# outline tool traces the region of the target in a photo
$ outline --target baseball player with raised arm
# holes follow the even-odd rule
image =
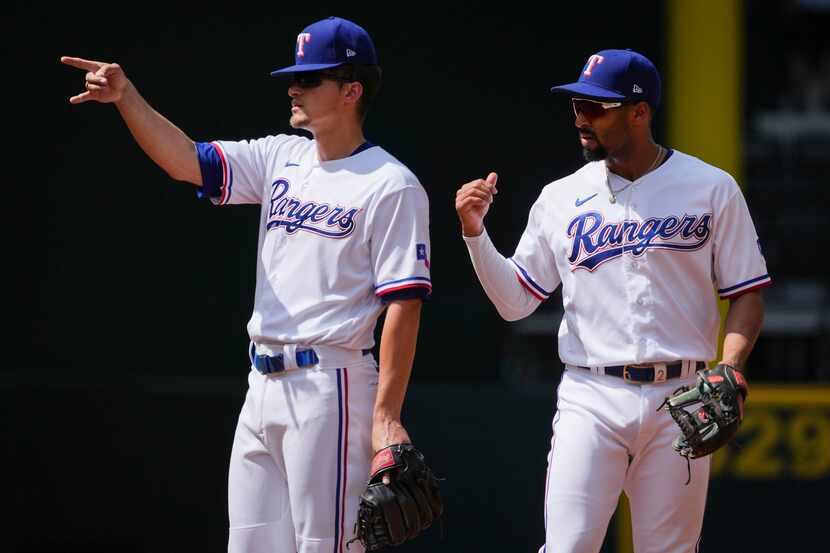
[[[254,308],[249,324],[251,370],[248,377],[249,387],[236,429],[229,469],[229,552],[345,552],[345,544],[353,535],[359,496],[366,486],[372,453],[392,444],[411,442],[399,419],[415,353],[422,300],[431,294],[427,195],[415,175],[384,149],[366,140],[362,130],[365,114],[379,86],[381,74],[373,41],[364,29],[349,20],[332,17],[311,24],[297,36],[295,64],[271,73],[289,79],[290,126],[310,132],[314,139],[284,134],[246,141],[195,142],[149,105],[117,64],[64,57],[61,62],[86,71],[86,91],[70,99],[71,104],[94,101],[114,104],[142,149],[174,179],[197,185],[199,194],[217,205],[261,204]],[[372,354],[374,324],[386,308],[378,365]],[[362,551],[361,543],[353,543],[350,551]]]
[[[589,57],[577,82],[552,88],[571,97],[577,130],[587,163],[574,173],[546,185],[530,211],[527,226],[512,257],[506,260],[494,247],[482,223],[497,192],[495,172],[463,185],[457,193],[456,208],[477,277],[503,319],[513,321],[529,316],[561,283],[564,312],[558,334],[558,351],[565,368],[558,390],[558,407],[553,419],[545,498],[546,553],[596,553],[599,549],[622,491],[630,500],[635,551],[642,553],[688,553],[695,550],[702,527],[711,456],[694,459],[690,464],[671,447],[678,427],[661,405],[678,386],[692,384],[718,352],[719,314],[714,290],[730,302],[721,362],[738,374],[759,333],[764,310],[759,289],[771,283],[748,209],[738,185],[729,174],[694,157],[654,143],[650,124],[661,99],[659,72],[647,58],[630,50],[603,50]]]

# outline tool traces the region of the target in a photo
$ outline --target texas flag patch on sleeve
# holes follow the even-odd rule
[[[431,268],[430,267],[430,263],[428,257],[427,258],[426,244],[420,243],[416,245],[416,252],[417,260],[423,260],[427,269]]]

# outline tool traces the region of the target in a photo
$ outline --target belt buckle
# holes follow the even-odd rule
[[[650,368],[654,368],[656,375],[656,369],[653,364],[646,363],[644,364],[639,364],[636,363],[632,364],[625,364],[623,367],[623,378],[625,382],[638,385],[652,381],[646,380],[636,380],[632,379],[631,374],[629,370],[630,367],[637,368],[645,369]]]

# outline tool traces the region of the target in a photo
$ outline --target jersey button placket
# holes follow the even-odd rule
[[[626,272],[626,290],[628,298],[628,303],[631,337],[638,337],[633,344],[635,351],[635,357],[628,362],[638,362],[647,355],[648,342],[645,336],[650,319],[650,315],[644,307],[647,303],[645,296],[648,286],[648,278],[643,269],[643,258],[639,256],[635,257],[632,251],[627,251],[623,255]],[[641,224],[644,217],[634,210],[638,205],[636,192],[639,184],[635,181],[624,191],[625,219],[629,221],[636,221]],[[633,242],[637,242],[635,236]],[[630,241],[625,245],[631,245]]]
[[[638,215],[631,210],[637,205],[633,201],[633,184],[626,190],[625,203],[625,220],[628,221],[636,219],[639,219]],[[624,252],[624,259],[628,268],[636,272],[638,268],[638,263],[630,251],[628,252]]]

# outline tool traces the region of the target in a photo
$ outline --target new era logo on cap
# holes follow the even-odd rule
[[[590,56],[585,64],[577,82],[553,87],[550,91],[568,93],[573,96],[605,101],[646,101],[654,107],[659,107],[661,92],[661,85],[659,73],[653,63],[643,55],[631,50],[604,50]]]
[[[305,28],[297,37],[297,47],[295,55],[295,64],[272,72],[271,75],[326,69],[339,66],[346,63],[360,65],[377,65],[378,61],[373,42],[368,33],[360,26],[348,20],[337,17],[331,17],[314,23]]]

